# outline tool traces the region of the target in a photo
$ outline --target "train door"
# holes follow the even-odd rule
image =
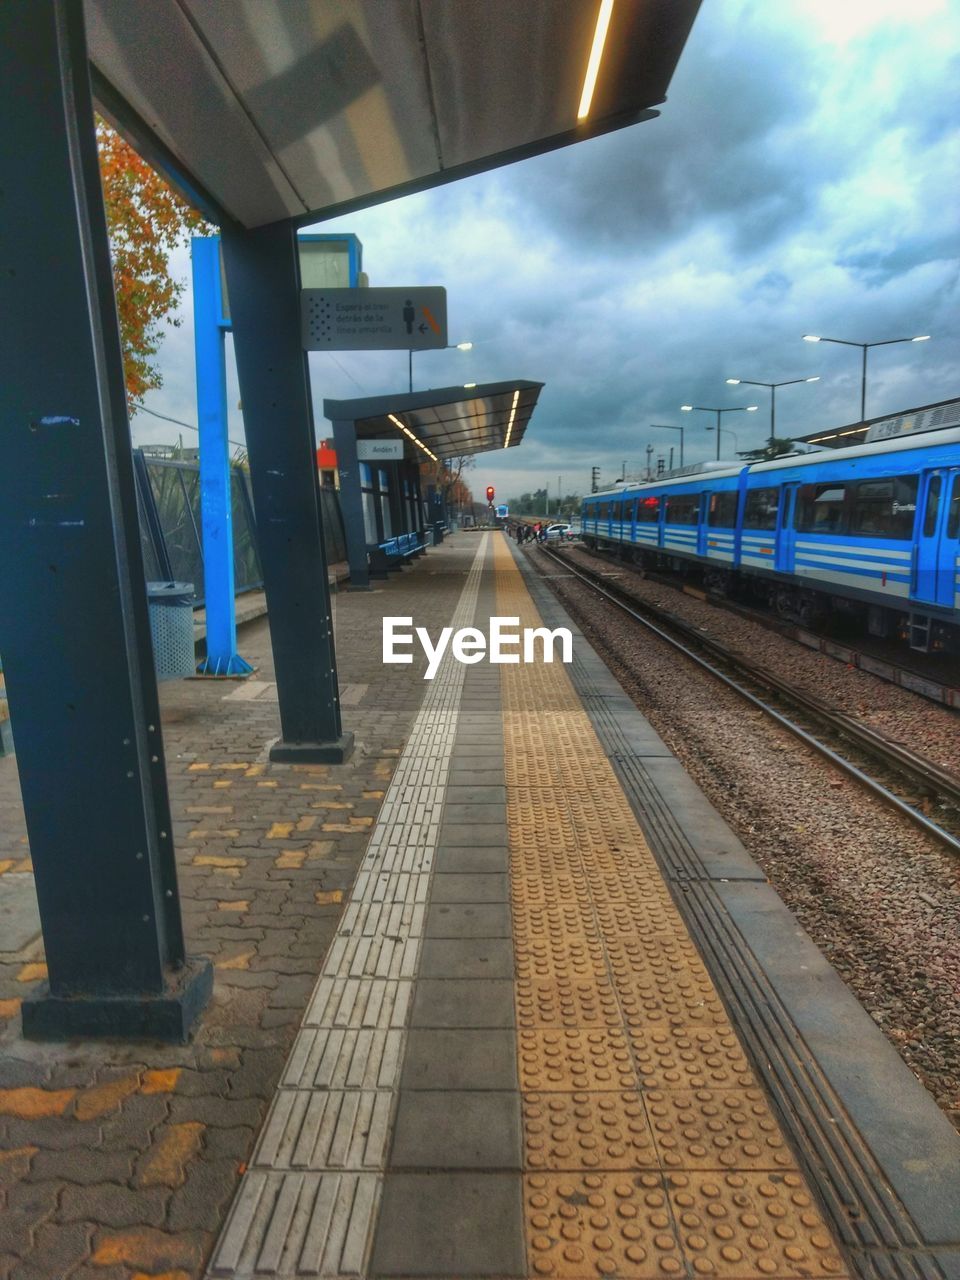
[[[912,595],[915,600],[943,607],[953,607],[956,592],[957,558],[960,553],[960,468],[943,468],[926,473],[921,484],[920,505],[920,518],[917,528],[916,556]]]
[[[794,572],[795,544],[796,540],[795,525],[795,512],[797,497],[800,485],[797,481],[782,485],[779,507],[777,529],[775,559],[775,568],[778,572],[789,573]]]

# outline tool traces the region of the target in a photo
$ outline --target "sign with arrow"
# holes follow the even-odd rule
[[[334,351],[357,350],[419,350],[444,348],[448,345],[446,291],[441,285],[405,288],[311,288],[301,290],[301,309],[304,350]]]

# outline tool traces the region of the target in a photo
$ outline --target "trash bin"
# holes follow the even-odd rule
[[[156,673],[159,680],[195,675],[196,669],[193,623],[193,604],[194,586],[191,582],[147,582],[148,607]]]

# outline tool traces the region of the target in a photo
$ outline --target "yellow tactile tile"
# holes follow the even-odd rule
[[[666,1026],[662,1024],[641,1032],[630,1030],[629,1040],[640,1080],[644,1088],[671,1089],[724,1087],[731,1088],[756,1088],[757,1084],[737,1038],[729,1027],[698,1027]]]
[[[794,1171],[769,1173],[743,1172],[718,1174],[695,1172],[674,1173],[668,1177],[668,1190],[685,1254],[693,1259],[700,1258],[709,1265],[695,1267],[700,1273],[739,1278],[839,1276],[844,1268],[835,1245],[815,1207],[801,1175]]]
[[[516,989],[516,1004],[517,1024],[520,1029],[551,1028],[591,1028],[606,1027],[619,1029],[622,1025],[622,1017],[616,995],[611,984],[602,978],[569,980],[538,981],[518,977]]]
[[[589,897],[584,889],[583,896],[562,903],[526,892],[526,883],[530,878],[517,876],[514,880],[514,890],[511,896],[516,932],[531,941],[541,938],[580,936],[598,939],[599,933]]]
[[[521,1090],[635,1090],[638,1086],[637,1075],[626,1037],[604,1029],[563,1029],[518,1031],[518,1046]]]
[[[721,1280],[842,1276],[843,1265],[724,1009],[579,698],[561,664],[501,666],[519,1069],[522,1096],[528,1275],[560,1278],[717,1276]],[[496,545],[497,612],[532,627],[542,623],[506,545]]]
[[[522,1108],[526,1167],[531,1170],[569,1171],[658,1169],[660,1160],[642,1098],[638,1092],[533,1092],[523,1095]]]
[[[530,1268],[532,1275],[577,1278],[589,1276],[680,1277],[685,1271],[671,1212],[659,1173],[599,1173],[547,1175],[531,1174],[525,1180],[525,1214]]]
[[[599,978],[607,978],[607,971],[602,946],[599,940],[582,937],[559,937],[551,939],[526,939],[520,936],[514,936],[515,967],[518,977],[544,981],[585,978],[595,975]]]
[[[644,1095],[646,1110],[662,1167],[708,1170],[793,1170],[792,1155],[760,1089],[698,1089],[652,1090]]]

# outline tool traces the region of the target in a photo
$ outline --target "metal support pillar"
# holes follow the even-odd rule
[[[425,547],[433,540],[428,533],[428,522],[424,496],[422,487],[420,467],[414,462],[414,478],[418,531]]]
[[[290,225],[274,224],[251,231],[223,227],[222,241],[254,499],[280,711],[281,737],[271,750],[272,760],[295,762],[342,762],[351,754],[354,735],[342,731],[327,564],[322,529],[314,427],[307,360],[302,343],[300,315],[300,278],[296,232]]]
[[[206,618],[206,656],[197,669],[203,675],[232,677],[251,674],[254,667],[237,653],[231,475],[229,454],[224,329],[221,307],[220,243],[217,237],[195,237],[191,241],[195,331],[195,351],[199,438],[204,594]]]
[[[409,532],[404,506],[402,487],[402,473],[404,464],[402,460],[398,462],[389,462],[386,466],[389,487],[387,497],[393,531],[395,535]]]
[[[370,576],[364,516],[360,465],[358,461],[355,422],[347,419],[334,419],[333,423],[334,437],[340,483],[340,500],[347,550],[351,589],[364,590],[369,589]]]
[[[82,5],[70,0],[5,0],[0,7],[0,114],[8,125],[0,135],[0,311],[7,319],[0,348],[0,429],[5,447],[0,483],[0,641],[17,740],[18,764],[48,968],[48,984],[22,1002],[23,1031],[29,1037],[53,1039],[100,1035],[184,1040],[213,988],[209,961],[186,961],[145,589],[121,352],[96,148]]]

